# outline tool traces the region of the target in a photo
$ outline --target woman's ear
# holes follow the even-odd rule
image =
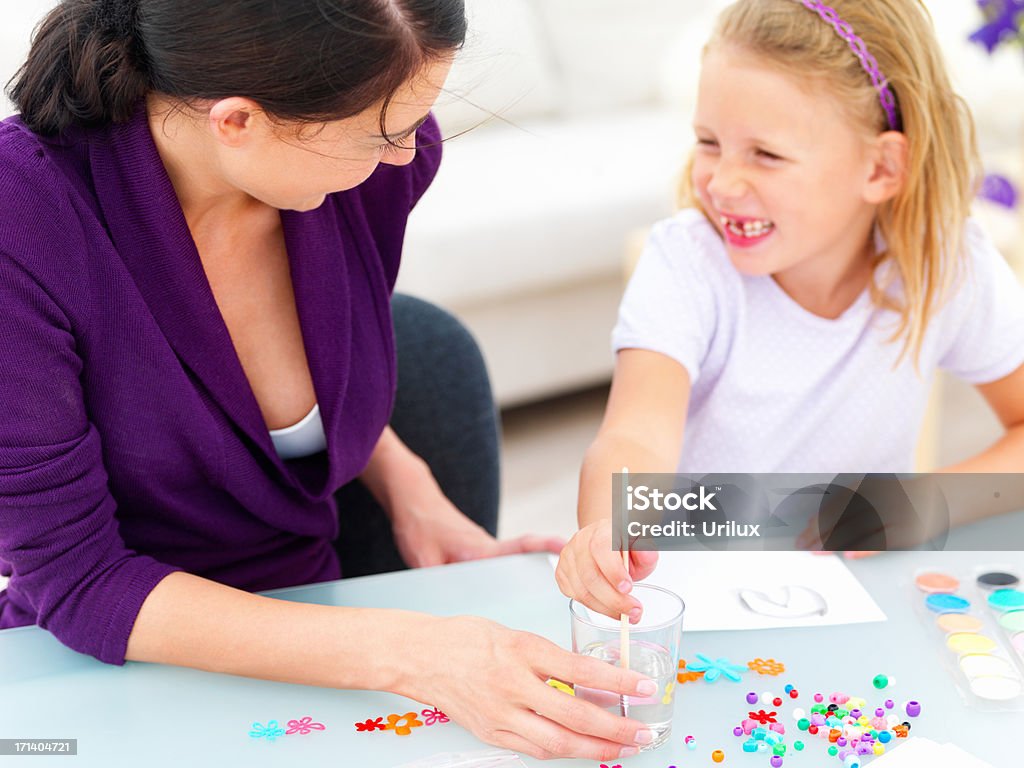
[[[880,134],[874,139],[869,151],[869,156],[871,163],[870,172],[865,184],[864,197],[867,202],[873,204],[879,204],[894,198],[902,189],[906,179],[908,148],[906,136],[899,131],[887,131]]]
[[[208,128],[215,139],[223,145],[234,148],[242,147],[253,133],[256,121],[263,111],[254,100],[241,97],[229,97],[215,102],[209,110]]]

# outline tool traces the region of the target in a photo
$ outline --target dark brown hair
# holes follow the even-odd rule
[[[117,0],[64,0],[38,25],[27,60],[9,84],[9,93],[27,127],[43,135],[57,134],[74,125],[99,125],[128,120],[145,94],[154,91],[187,102],[236,96],[251,98],[276,119],[315,122],[344,119],[383,101],[382,115],[395,91],[430,61],[452,54],[465,42],[466,22],[463,0]]]

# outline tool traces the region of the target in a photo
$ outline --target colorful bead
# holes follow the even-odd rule
[[[784,756],[786,752],[786,745],[782,743],[779,743],[773,746],[773,753],[778,756]]]
[[[887,699],[884,703],[885,708],[888,709],[893,709],[895,705],[894,701],[891,699]]]
[[[725,758],[724,752],[721,750],[716,750],[712,752],[712,760],[717,763],[723,762]]]
[[[876,743],[873,748],[873,752],[876,756],[881,755],[885,753],[885,747],[881,744]]]
[[[910,717],[916,717],[920,715],[921,711],[921,704],[917,701],[912,700],[906,703],[905,709],[906,713]]]
[[[879,674],[874,677],[872,683],[875,688],[879,690],[885,689],[889,685],[889,680],[887,676],[883,674]]]
[[[742,746],[743,751],[749,753],[753,753],[757,751],[758,746],[758,742],[752,739],[748,739]]]
[[[829,747],[827,751],[830,756],[836,756],[838,753],[838,748],[833,745]]]
[[[787,695],[788,694],[794,689],[794,685],[788,684],[784,687],[784,691]]]
[[[799,730],[806,731],[810,726],[810,722],[807,718],[802,718],[796,723]]]
[[[734,736],[739,737],[743,735],[744,733],[743,728],[740,726],[735,726],[733,730],[733,732]]]
[[[791,699],[795,699],[799,697],[799,692],[794,688],[788,692]]]
[[[818,726],[812,724],[808,729],[808,733],[812,735],[816,735],[819,731],[819,730]]]
[[[792,717],[796,720],[798,720],[806,718],[806,713],[804,709],[800,708],[795,708],[792,713]]]
[[[775,722],[769,724],[769,729],[779,734],[785,734],[785,726],[781,723]]]
[[[781,768],[783,765],[783,758],[778,755],[773,755],[770,759],[770,765],[774,768]]]
[[[798,751],[802,751],[804,748],[804,744],[802,741],[796,740],[793,745],[795,750]]]
[[[760,698],[760,702],[764,705],[770,705],[774,697],[772,693],[766,691],[761,694]]]
[[[775,697],[772,701],[773,706],[778,707],[782,706],[782,699],[778,697]]]
[[[813,697],[813,700],[817,703],[821,703],[824,699],[823,695],[820,693],[815,693]]]
[[[893,735],[887,730],[882,730],[878,735],[878,740],[881,744],[885,744],[891,741]]]
[[[758,694],[754,692],[748,692],[746,695],[746,700],[748,704],[753,705],[758,703],[759,699]]]

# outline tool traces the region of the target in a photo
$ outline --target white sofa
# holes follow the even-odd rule
[[[498,400],[506,406],[608,379],[612,364],[607,342],[622,288],[622,269],[630,235],[671,212],[679,170],[692,139],[689,123],[695,99],[700,50],[723,0],[467,0],[473,34],[448,83],[450,92],[437,109],[447,136],[471,129],[448,142],[440,175],[411,220],[399,287],[450,307],[476,332],[490,364]],[[974,4],[933,0],[938,31],[958,85],[974,107],[988,167],[1024,181],[1024,112],[1018,96],[1024,86],[1024,67],[1018,50],[1002,50],[993,58],[965,38],[981,21]],[[982,203],[977,210],[1008,256],[1021,248],[1021,217]],[[461,96],[497,114],[480,127],[472,127],[488,116],[457,98]]]
[[[436,301],[458,314],[481,341],[502,406],[526,402],[608,379],[612,364],[608,341],[622,287],[623,266],[630,238],[672,210],[679,172],[691,141],[689,123],[695,97],[700,51],[723,0],[467,0],[471,33],[436,111],[448,138],[441,172],[411,219],[399,289]],[[981,21],[974,3],[930,0],[956,82],[973,106],[989,167],[1024,181],[1024,108],[1019,106],[1024,74],[1019,49],[1005,48],[992,58],[965,38]],[[0,76],[6,81],[24,57],[31,28],[54,0],[23,0],[0,9]],[[982,204],[977,209],[1004,252],[1021,261],[1021,217]]]

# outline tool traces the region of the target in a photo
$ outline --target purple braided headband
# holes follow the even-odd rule
[[[878,93],[879,101],[887,116],[888,127],[892,130],[900,131],[902,127],[894,95],[872,54],[868,51],[863,40],[855,34],[852,27],[838,16],[837,11],[817,0],[800,0],[803,6],[817,13],[822,19],[833,27],[838,35],[848,43],[853,53],[859,60],[863,69],[869,76],[874,87]]]

